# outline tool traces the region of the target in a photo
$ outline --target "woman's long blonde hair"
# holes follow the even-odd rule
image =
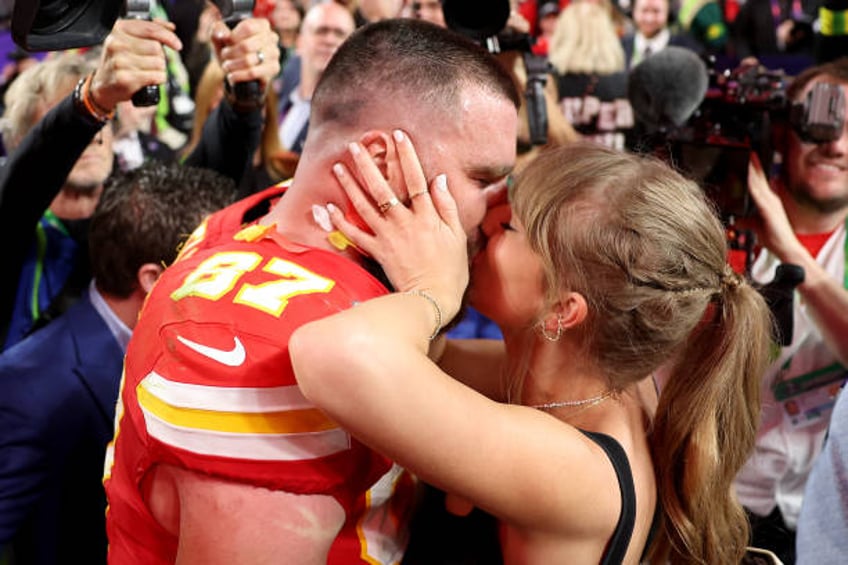
[[[573,332],[586,355],[595,360],[615,389],[644,379],[661,367],[670,367],[669,377],[661,393],[650,437],[660,508],[658,526],[649,555],[653,563],[739,563],[748,542],[748,521],[735,498],[732,481],[753,448],[759,417],[760,380],[768,364],[771,339],[771,315],[760,293],[728,268],[725,230],[699,187],[659,161],[580,142],[544,152],[518,175],[512,198],[513,211],[526,228],[529,244],[542,259],[551,300],[568,290],[583,294],[589,307],[586,321]]]
[[[614,24],[607,10],[602,6],[593,2],[577,1],[570,4],[561,12],[553,35],[550,41],[548,53],[549,61],[560,74],[573,73],[607,75],[626,69],[623,49]]]

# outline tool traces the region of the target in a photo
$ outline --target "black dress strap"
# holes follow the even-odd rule
[[[615,439],[608,435],[596,432],[579,430],[585,435],[601,447],[609,458],[617,476],[621,493],[621,512],[616,526],[601,562],[602,565],[620,564],[624,560],[635,525],[636,511],[636,497],[631,468],[625,451]]]

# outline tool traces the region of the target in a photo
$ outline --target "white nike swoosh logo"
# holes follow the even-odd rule
[[[232,367],[237,367],[244,363],[246,356],[246,352],[242,343],[238,337],[234,337],[234,347],[230,350],[224,350],[197,343],[182,337],[183,336],[176,336],[179,341],[191,349],[222,364]]]

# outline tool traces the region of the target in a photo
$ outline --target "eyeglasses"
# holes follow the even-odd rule
[[[315,36],[325,37],[326,36],[332,36],[338,39],[343,40],[347,38],[351,33],[341,28],[329,26],[319,26],[315,28],[310,30]]]

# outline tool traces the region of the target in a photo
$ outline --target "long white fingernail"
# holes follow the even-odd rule
[[[402,142],[404,139],[404,135],[402,131],[400,130],[394,130],[392,134],[395,141],[398,142]]]
[[[330,203],[329,202],[326,206],[326,208],[330,213],[334,213],[338,211],[338,210],[334,204]]]
[[[444,192],[448,191],[447,184],[447,179],[445,174],[439,174],[435,179],[435,184],[437,189]]]
[[[351,142],[348,147],[349,147],[349,150],[352,155],[357,155],[360,153],[360,149],[359,145],[355,142]]]
[[[338,176],[343,176],[344,174],[344,170],[343,166],[339,163],[335,163],[332,167],[333,172]]]
[[[319,205],[312,205],[312,215],[314,220],[319,227],[326,232],[329,232],[333,231],[333,226],[329,216],[328,210],[331,205],[327,204],[327,208]]]

